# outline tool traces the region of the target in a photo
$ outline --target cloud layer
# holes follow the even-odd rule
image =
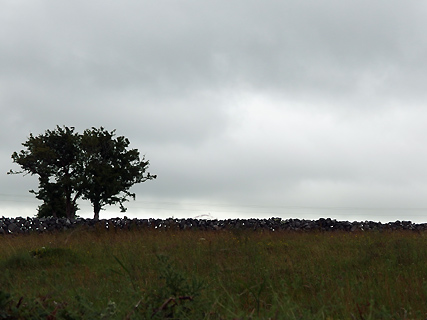
[[[138,148],[151,162],[151,171],[159,176],[158,180],[134,187],[139,200],[129,205],[129,215],[172,215],[195,216],[209,212],[213,217],[274,215],[284,217],[314,217],[326,214],[339,218],[366,219],[366,211],[372,219],[400,219],[423,220],[422,213],[412,208],[426,208],[426,106],[427,66],[425,60],[427,49],[425,17],[427,6],[420,1],[381,1],[374,3],[366,1],[203,1],[80,1],[66,2],[4,1],[0,17],[0,89],[1,129],[0,167],[4,173],[13,167],[10,156],[31,133],[38,134],[57,125],[74,126],[80,131],[93,126],[103,126],[129,138],[134,148]],[[26,190],[36,187],[35,179],[5,175],[1,180],[1,214],[7,216],[16,209],[34,212],[38,202],[31,202]],[[90,215],[90,208],[82,205],[82,214]],[[117,208],[111,208],[111,215],[119,215]],[[332,207],[352,209],[324,211]],[[388,215],[377,208],[390,208]]]

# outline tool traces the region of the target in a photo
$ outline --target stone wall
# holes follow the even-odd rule
[[[182,230],[192,229],[205,230],[223,230],[240,229],[263,230],[277,231],[281,230],[304,231],[333,231],[337,230],[353,232],[353,231],[386,230],[404,230],[423,231],[427,230],[427,223],[419,224],[412,223],[411,221],[398,221],[386,223],[382,223],[369,221],[359,222],[340,221],[329,219],[308,220],[272,218],[266,219],[229,219],[225,220],[185,219],[179,219],[171,218],[163,220],[161,219],[128,219],[127,217],[121,218],[97,220],[79,218],[75,219],[55,218],[8,218],[2,217],[0,220],[0,234],[24,234],[32,232],[44,232],[61,231],[83,226],[91,228],[120,229],[130,229],[147,228],[163,230],[171,229]]]

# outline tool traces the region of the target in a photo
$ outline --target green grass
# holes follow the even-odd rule
[[[408,231],[390,232],[358,232],[354,233],[334,232],[317,233],[234,231],[173,231],[145,230],[119,231],[77,229],[70,232],[0,237],[0,319],[73,319],[307,319],[426,319],[427,310],[427,234]]]

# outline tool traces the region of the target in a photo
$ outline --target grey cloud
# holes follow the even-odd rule
[[[425,67],[423,60],[426,44],[423,35],[425,31],[422,13],[425,9],[421,3],[409,2],[403,7],[382,2],[376,5],[368,2],[357,3],[332,1],[319,3],[311,2],[280,3],[275,1],[265,2],[198,3],[189,1],[179,4],[167,1],[155,2],[129,2],[127,6],[105,2],[41,5],[28,8],[15,6],[16,14],[25,14],[7,25],[15,31],[15,38],[3,34],[3,42],[11,49],[4,59],[15,74],[19,69],[23,78],[33,78],[31,82],[50,81],[56,88],[75,86],[75,91],[88,94],[106,89],[118,92],[131,86],[147,94],[162,94],[175,97],[198,88],[212,90],[217,87],[247,85],[259,89],[279,91],[300,98],[310,92],[314,99],[332,95],[346,97],[358,95],[366,78],[377,79],[376,90],[393,96],[395,92],[387,89],[390,85],[396,90],[408,83],[403,91],[418,95],[425,95],[416,84],[423,81]],[[32,51],[31,55],[16,56],[17,42],[21,52]],[[15,22],[29,19],[23,26]],[[407,68],[414,71],[408,78]]]
[[[80,131],[92,126],[103,126],[127,137],[152,163],[152,172],[159,174],[159,179],[149,185],[136,186],[135,190],[152,198],[197,199],[212,199],[243,202],[253,199],[275,202],[303,202],[305,196],[313,203],[355,203],[363,198],[370,203],[384,203],[388,197],[394,197],[394,202],[422,204],[425,177],[424,124],[427,115],[424,110],[426,74],[425,4],[418,1],[322,1],[158,1],[77,1],[67,3],[36,1],[29,3],[7,0],[0,14],[0,97],[2,142],[0,167],[4,172],[11,168],[10,154],[18,149],[30,132],[37,134],[62,124],[76,127]],[[415,196],[401,190],[406,185]],[[14,181],[10,190],[17,190],[19,184]]]

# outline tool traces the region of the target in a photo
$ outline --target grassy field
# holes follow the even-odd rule
[[[61,233],[12,236],[0,236],[0,319],[161,319],[165,318],[186,319],[425,319],[427,314],[427,233],[405,232],[360,232],[354,233],[326,232],[322,233],[284,232],[258,232],[247,230],[223,231],[165,231],[153,230],[115,231],[80,229]]]

